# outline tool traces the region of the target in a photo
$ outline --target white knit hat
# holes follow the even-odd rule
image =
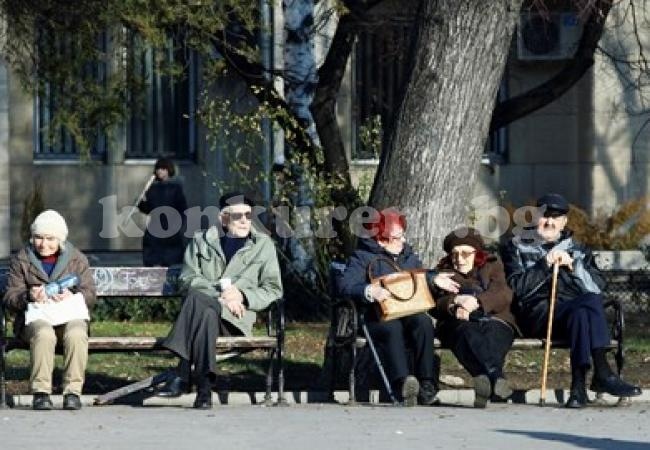
[[[32,235],[38,234],[41,235],[50,235],[55,237],[62,243],[66,241],[68,234],[68,228],[64,218],[57,212],[51,209],[41,212],[35,219],[31,226],[31,231]]]

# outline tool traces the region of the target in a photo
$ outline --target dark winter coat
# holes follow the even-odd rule
[[[173,208],[178,214],[174,220],[169,220],[168,213],[156,214],[149,218],[146,230],[143,239],[143,262],[145,266],[168,266],[182,263],[185,245],[185,212],[187,205],[181,184],[175,178],[165,181],[155,181],[147,191],[145,195],[145,199],[138,204],[138,209],[145,214],[150,214],[157,208],[164,207]],[[156,237],[162,231],[170,230],[170,227],[176,231],[171,237]]]
[[[384,258],[392,260],[403,270],[422,268],[422,262],[409,245],[405,244],[402,252],[398,255],[391,254],[382,247],[373,239],[360,239],[357,248],[349,259],[347,266],[343,275],[338,282],[338,289],[340,294],[350,298],[362,305],[368,305],[369,303],[365,296],[365,288],[370,282],[368,274],[368,267],[377,257],[383,258],[378,260],[373,264],[372,271],[373,278],[396,272],[395,270]]]
[[[511,311],[511,306],[513,295],[512,291],[506,282],[503,265],[497,256],[489,256],[482,266],[473,268],[469,273],[463,274],[453,269],[451,263],[444,259],[437,269],[441,272],[454,272],[453,279],[460,284],[460,293],[474,295],[480,303],[479,314],[500,319],[516,329],[515,318]],[[450,309],[457,294],[450,294],[437,289],[435,316],[440,321],[458,320]]]
[[[557,286],[557,298],[567,300],[574,298],[586,293],[593,293],[600,294],[606,283],[600,271],[595,263],[594,257],[590,249],[572,239],[570,231],[563,231],[558,241],[550,243],[544,242],[526,241],[517,237],[510,240],[502,250],[502,254],[508,283],[514,292],[515,300],[514,309],[517,314],[524,313],[530,317],[531,310],[537,310],[540,316],[545,314],[551,290],[552,268],[547,265],[546,256],[549,251],[555,248],[564,250],[574,259],[572,271],[564,266],[560,267]]]

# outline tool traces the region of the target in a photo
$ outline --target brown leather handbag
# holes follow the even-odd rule
[[[387,258],[378,257],[372,260],[368,267],[368,276],[371,284],[380,286],[390,292],[391,297],[382,302],[377,302],[380,320],[386,321],[427,311],[435,307],[435,301],[430,291],[426,278],[426,269],[403,270],[393,261]],[[374,264],[380,260],[385,261],[394,268],[397,272],[378,277],[373,276],[372,271]]]

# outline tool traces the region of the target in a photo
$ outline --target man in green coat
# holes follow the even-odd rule
[[[270,237],[256,230],[251,224],[253,202],[241,193],[235,192],[223,195],[219,200],[221,224],[196,233],[185,252],[180,284],[185,297],[181,311],[171,331],[163,345],[181,358],[177,373],[158,394],[169,397],[181,394],[190,381],[189,368],[193,364],[197,387],[197,394],[194,404],[194,408],[207,409],[212,408],[212,390],[216,377],[216,340],[218,336],[251,335],[256,316],[255,312],[263,310],[282,296],[281,276],[274,244]]]

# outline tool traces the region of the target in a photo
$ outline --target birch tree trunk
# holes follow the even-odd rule
[[[408,223],[407,238],[428,265],[433,265],[441,251],[441,238],[457,226],[466,223],[469,212],[467,208],[479,168],[498,88],[503,72],[522,0],[424,0],[418,15],[412,61],[414,65],[401,105],[389,134],[371,196],[371,204],[378,208],[394,206],[406,211]]]

